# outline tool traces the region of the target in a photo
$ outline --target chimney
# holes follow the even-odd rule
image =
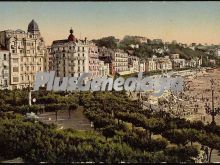
[[[85,36],[85,41],[84,39],[85,43],[87,42],[87,38]]]

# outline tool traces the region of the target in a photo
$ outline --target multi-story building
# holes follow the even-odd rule
[[[99,73],[100,77],[104,76],[108,76],[110,74],[109,69],[109,64],[107,63],[103,63],[105,62],[100,60],[99,65]]]
[[[104,65],[108,65],[109,69],[109,74],[112,74],[114,72],[113,67],[112,54],[114,54],[114,51],[110,49],[108,49],[104,47],[100,48],[99,49],[99,60],[104,62]]]
[[[189,67],[200,67],[202,64],[202,57],[201,59],[197,57],[186,61],[186,66]]]
[[[9,89],[9,77],[10,79],[9,75],[10,77],[9,72],[9,51],[7,49],[0,45],[0,89]]]
[[[100,54],[99,59],[105,62],[105,63],[109,63],[110,73],[110,74],[115,75],[117,73],[122,74],[126,72],[129,72],[128,63],[128,54],[121,50],[120,49],[114,50],[109,49],[105,48],[100,48]]]
[[[140,64],[139,66],[140,60],[137,56],[128,56],[128,66],[130,71],[133,72],[139,72],[139,68]]]
[[[163,57],[165,58],[157,58],[156,60],[157,66],[157,70],[171,70],[172,68],[172,63],[168,56]]]
[[[182,68],[184,68],[186,65],[186,60],[184,59],[180,59],[180,55],[178,54],[170,54],[170,58],[172,62],[172,65],[173,69]]]
[[[148,58],[145,63],[146,68],[145,66],[146,73],[147,72],[153,71],[157,70],[156,59],[156,57],[151,57],[153,58]]]
[[[33,20],[29,23],[27,32],[24,31],[19,29],[14,31],[15,30],[9,30],[1,31],[0,34],[0,44],[4,46],[9,51],[10,59],[10,85],[12,89],[33,86],[34,81],[35,77],[35,73],[39,71],[43,71],[45,67],[44,62],[45,56],[47,52],[46,49],[44,41],[40,33],[37,23]]]
[[[140,61],[139,70],[139,72],[145,72],[146,70],[146,62],[144,61]]]
[[[100,68],[98,67],[102,67],[100,65],[99,55],[98,48],[94,43],[90,43],[89,46],[88,54],[89,58],[89,72],[93,74],[92,75],[91,79],[92,79],[96,78],[100,76],[100,70],[99,70]]]
[[[112,73],[120,73],[118,74],[129,71],[128,66],[128,54],[123,51],[119,49],[115,51],[114,52],[112,55],[113,64],[113,68],[114,72]]]
[[[52,67],[55,72],[56,72],[56,76],[62,77],[69,76],[74,77],[78,77],[84,72],[88,72],[89,70],[89,60],[88,56],[89,50],[89,43],[86,38],[84,40],[80,40],[76,38],[73,34],[73,30],[71,28],[69,38],[67,39],[53,41],[51,48],[52,61],[53,61]]]
[[[185,59],[172,59],[172,65],[174,69],[177,68],[184,68],[186,65]]]
[[[51,46],[47,46],[47,55],[45,57],[45,70],[48,71],[52,71],[53,69],[53,56],[51,52]]]
[[[214,51],[214,55],[218,57],[220,57],[220,48],[218,48]]]

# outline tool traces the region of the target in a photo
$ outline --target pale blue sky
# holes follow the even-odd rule
[[[28,23],[33,19],[37,22],[42,34],[48,45],[54,40],[59,39],[63,39],[68,36],[70,27],[73,27],[76,37],[88,37],[89,39],[98,38],[111,35],[121,38],[125,35],[139,35],[151,38],[160,38],[166,41],[179,40],[177,41],[189,43],[194,42],[220,44],[220,2],[0,2],[0,30],[11,29],[19,29],[27,30]]]

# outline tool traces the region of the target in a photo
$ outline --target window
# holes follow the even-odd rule
[[[4,54],[4,60],[6,60],[6,54]]]
[[[18,67],[13,67],[13,72],[18,72]]]
[[[8,82],[9,81],[5,80],[4,81],[5,86],[8,86]]]
[[[22,49],[21,51],[20,49],[20,53],[23,53]]]
[[[13,77],[13,82],[18,82],[19,81],[18,77]]]
[[[23,71],[23,67],[21,67],[21,71]]]
[[[15,53],[15,50],[12,50],[12,53]]]
[[[13,59],[13,63],[18,63],[18,59]]]

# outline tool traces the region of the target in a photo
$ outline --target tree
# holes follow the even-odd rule
[[[178,145],[178,146],[182,145],[184,146],[188,143],[188,139],[186,135],[182,132],[182,130],[175,129],[173,130],[169,130],[162,133],[163,137],[167,138],[171,143],[174,143]]]
[[[131,44],[136,45],[136,44],[140,45],[140,40],[135,36],[127,36],[129,35],[126,36],[120,41],[119,46],[120,49],[127,50],[132,49],[130,46]]]
[[[97,46],[102,47],[104,47],[112,49],[116,49],[117,47],[117,39],[113,36],[108,36],[110,37],[105,37],[100,39],[94,40],[92,40],[93,42],[97,44]]]

